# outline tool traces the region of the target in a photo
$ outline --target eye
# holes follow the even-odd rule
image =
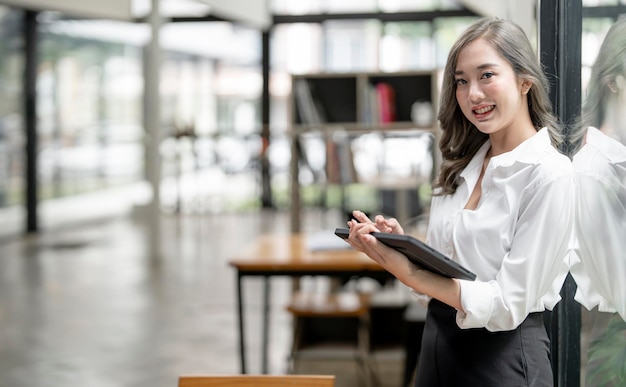
[[[458,86],[463,85],[467,83],[467,81],[461,78],[458,78],[454,80],[455,86],[456,84]]]
[[[489,71],[482,73],[482,78],[484,79],[488,79],[494,76],[495,75],[494,72],[490,71]]]

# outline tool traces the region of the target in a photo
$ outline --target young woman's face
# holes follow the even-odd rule
[[[509,63],[499,55],[495,49],[483,39],[479,39],[465,46],[459,53],[455,71],[456,99],[464,115],[482,132],[490,135],[503,131],[508,132],[514,123],[528,122],[528,109],[525,95],[528,90],[526,83],[517,77]]]

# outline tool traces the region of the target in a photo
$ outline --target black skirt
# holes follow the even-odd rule
[[[430,300],[422,341],[415,387],[458,386],[468,387],[475,386],[486,387],[553,386],[553,376],[550,358],[550,345],[543,319],[542,313],[531,313],[522,324],[514,330],[510,331],[491,332],[483,328],[471,329],[460,329],[456,323],[456,310],[436,300]]]

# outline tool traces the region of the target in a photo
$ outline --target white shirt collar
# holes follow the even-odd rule
[[[510,166],[516,163],[530,164],[534,164],[551,148],[553,148],[549,135],[548,129],[544,127],[535,134],[521,143],[511,151],[492,157],[492,163],[494,167],[505,166]]]
[[[603,155],[610,161],[613,163],[620,163],[626,161],[626,147],[618,141],[602,132],[598,129],[594,127],[588,127],[586,135],[586,144],[598,149],[602,150]]]
[[[534,135],[524,141],[512,150],[491,158],[490,165],[492,168],[512,166],[516,163],[529,164],[535,164],[548,149],[553,147],[549,135],[548,129],[545,126]],[[487,140],[477,152],[465,169],[461,172],[460,176],[468,181],[477,177],[481,170],[484,159],[487,152],[490,147],[490,140]]]

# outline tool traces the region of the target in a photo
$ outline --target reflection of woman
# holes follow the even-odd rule
[[[350,245],[364,252],[428,301],[428,311],[416,381],[417,386],[551,386],[553,378],[549,358],[549,344],[541,312],[554,306],[559,300],[559,291],[568,269],[565,260],[572,221],[572,177],[570,160],[553,147],[559,137],[547,94],[547,82],[524,32],[512,22],[496,19],[481,19],[469,28],[453,46],[444,72],[439,117],[443,133],[440,145],[444,162],[434,189],[427,242],[477,274],[477,281],[449,279],[413,266],[403,255],[384,246],[368,233],[375,231],[403,233],[396,220],[377,216],[373,222],[360,211],[354,211],[355,220],[350,221]]]
[[[626,147],[622,144],[626,139],[626,19],[622,19],[614,24],[608,31],[592,69],[581,124],[574,136],[573,162],[576,178],[575,248],[571,263],[571,273],[578,286],[576,300],[592,312],[584,315],[587,322],[584,327],[591,333],[582,337],[589,340],[589,349],[585,375],[587,386],[623,386],[626,369],[625,355],[626,349],[626,247],[624,243],[626,235]]]
[[[573,158],[576,177],[576,219],[577,253],[572,261],[571,272],[578,286],[576,299],[590,310],[595,307],[604,312],[617,312],[626,320],[626,249],[624,242],[626,235],[626,147],[622,144],[626,139],[626,20],[622,19],[614,24],[607,34],[593,66],[578,139],[574,143],[579,147]]]

